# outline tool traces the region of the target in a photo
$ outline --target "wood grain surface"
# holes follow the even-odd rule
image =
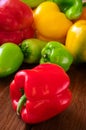
[[[69,71],[67,72],[69,76],[71,81],[70,86],[71,92],[72,90],[72,101],[69,107],[63,112],[56,116],[51,119],[41,123],[33,125],[27,124],[24,123],[16,114],[13,110],[11,104],[9,92],[9,85],[12,80],[14,76],[14,75],[9,76],[5,78],[0,79],[0,130],[86,130],[86,64],[83,64],[78,66],[72,65]],[[27,67],[28,66],[24,66],[20,69],[27,68]],[[28,67],[28,68],[32,68],[30,67]]]

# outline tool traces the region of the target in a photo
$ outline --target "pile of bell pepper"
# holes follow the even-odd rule
[[[30,0],[0,0],[0,59],[0,78],[3,78],[12,74],[14,74],[14,78],[10,84],[10,96],[12,103],[13,108],[16,112],[22,119],[25,123],[38,123],[49,119],[65,110],[71,104],[72,94],[70,90],[70,78],[67,73],[70,68],[72,64],[78,64],[86,61],[86,35],[85,37],[86,31],[86,3],[83,4],[82,0],[34,0],[36,1]],[[36,67],[27,69],[19,70],[23,62],[32,65],[33,63]]]

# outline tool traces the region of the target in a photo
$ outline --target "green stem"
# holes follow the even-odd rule
[[[20,115],[20,110],[21,112],[22,107],[26,102],[26,98],[25,94],[19,99],[17,107],[17,115]]]

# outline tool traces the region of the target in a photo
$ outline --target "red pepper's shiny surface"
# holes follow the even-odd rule
[[[1,18],[0,23],[0,30],[8,30],[12,31],[16,30],[23,29],[30,26],[31,25],[33,21],[33,17],[31,8],[22,2],[18,0],[0,0],[0,20]]]
[[[19,0],[0,0],[0,44],[4,43],[5,42],[10,42],[19,43],[23,40],[27,38],[29,38],[33,37],[33,33],[31,32],[34,32],[32,28],[31,30],[32,27],[31,27],[33,23],[33,16],[32,9],[28,6]],[[26,34],[26,38],[25,36]]]
[[[28,27],[30,28],[26,28],[22,30],[12,31],[0,31],[0,44],[2,44],[6,42],[10,42],[8,41],[13,42],[15,43],[18,44],[21,42],[23,41],[21,40],[23,40],[34,37],[34,31],[32,27]]]
[[[23,120],[27,123],[38,123],[46,120],[58,114],[64,110],[69,106],[71,99],[71,93],[69,89],[70,80],[68,76],[62,68],[54,64],[41,64],[34,68],[29,70],[22,70],[18,72],[16,74],[14,79],[10,85],[10,94],[14,110],[18,109],[17,108],[18,103],[22,95],[21,90],[24,89],[24,93],[26,97],[26,102],[23,106],[20,112],[20,114]]]

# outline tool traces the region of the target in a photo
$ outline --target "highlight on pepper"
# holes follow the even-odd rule
[[[66,41],[65,45],[67,49],[72,55],[74,57],[74,61],[75,63],[79,63],[86,62],[86,20],[79,20],[73,24],[68,31],[66,39]]]
[[[55,41],[51,41],[47,43],[43,49],[42,48],[40,62],[41,64],[49,62],[52,63],[59,65],[66,71],[68,71],[70,67],[73,62],[73,56],[72,55],[62,43]]]
[[[66,36],[68,30],[72,24],[72,21],[69,20],[64,13],[62,13],[56,3],[50,1],[46,1],[42,3],[38,6],[37,7],[33,12],[34,22],[34,30],[35,28],[37,38],[40,38],[38,39],[49,41],[54,40],[62,42],[63,40],[63,44],[65,40],[64,40]]]
[[[48,63],[49,64],[41,64],[31,69],[19,70],[21,71],[17,72],[13,80],[10,85],[10,95],[12,103],[13,108],[22,119],[24,122],[32,124],[35,123],[37,123],[45,121],[51,118],[65,110],[70,105],[72,96],[71,92],[69,88],[70,82],[69,76],[65,73],[64,69],[57,65]]]
[[[28,38],[32,38],[34,35],[34,29],[32,28],[33,20],[33,16],[32,9],[24,3],[19,0],[0,0],[0,20],[1,18],[0,23],[0,45],[4,43],[5,42],[13,42],[17,44],[18,44],[23,40]]]
[[[74,20],[80,17],[81,13],[82,15],[83,1],[81,0],[50,0],[48,1],[52,1],[56,3],[64,14],[65,14],[68,19],[73,20]]]

